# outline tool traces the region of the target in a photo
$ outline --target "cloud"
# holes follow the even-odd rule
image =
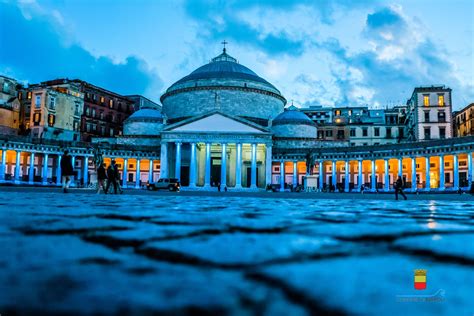
[[[64,77],[81,79],[122,94],[143,94],[152,95],[151,88],[159,90],[162,85],[162,81],[154,70],[150,68],[146,62],[136,56],[129,56],[123,61],[118,63],[106,56],[95,57],[88,51],[72,40],[69,36],[59,12],[55,11],[53,15],[45,13],[35,2],[17,5],[0,2],[0,70],[11,76],[34,83],[45,80]]]

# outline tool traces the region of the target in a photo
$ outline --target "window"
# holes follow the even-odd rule
[[[318,131],[318,139],[323,139],[324,137],[324,131]]]
[[[112,127],[110,130],[110,136],[114,136],[114,130]]]
[[[4,80],[3,87],[3,92],[8,93],[9,91],[9,83],[5,81]]]
[[[40,108],[41,106],[41,94],[36,94],[35,97],[35,108]]]
[[[50,103],[49,108],[53,110],[55,109],[55,97],[51,96],[50,97]]]
[[[92,117],[96,117],[96,111],[93,107],[92,112]]]
[[[85,111],[86,116],[89,116],[90,114],[90,109],[91,108],[87,107],[86,106]]]
[[[40,113],[35,113],[34,116],[33,120],[34,122],[34,126],[38,126],[40,122]]]
[[[425,111],[424,114],[424,122],[430,122],[430,113],[429,111]]]
[[[341,114],[341,110],[336,110],[335,113],[336,116],[340,116]]]
[[[100,103],[102,103],[102,105],[105,101],[105,99],[102,95],[100,98]]]
[[[446,122],[446,113],[443,111],[439,111],[438,114],[438,122],[444,122],[442,123]]]
[[[366,128],[363,128],[363,135],[361,136],[366,137],[368,136],[368,128],[364,127]]]
[[[379,137],[380,135],[380,128],[376,127],[375,129],[374,127],[374,136]]]
[[[103,111],[100,111],[100,115],[99,116],[102,121],[104,117],[104,115]]]
[[[340,139],[344,139],[345,135],[344,130],[338,130],[337,133],[337,138]]]
[[[387,138],[391,138],[392,136],[392,132],[391,128],[387,128],[386,131],[386,136]]]
[[[326,130],[326,137],[332,137],[333,135],[333,131],[331,130]]]
[[[445,105],[444,100],[444,96],[443,94],[439,94],[438,97],[438,104],[439,106],[443,106]]]
[[[53,127],[55,122],[55,115],[51,114],[49,114],[48,117],[48,126]]]
[[[446,137],[446,128],[444,127],[439,127],[439,134],[441,139],[445,139]]]
[[[427,140],[431,139],[431,128],[429,127],[425,127],[424,130],[424,139],[428,139]]]
[[[113,106],[113,100],[109,100],[109,108],[111,108],[112,110]]]
[[[79,121],[75,120],[73,123],[73,130],[77,131],[78,129],[79,131]]]
[[[27,95],[27,99],[30,100],[31,100],[32,96],[32,92],[28,92]]]
[[[91,124],[87,123],[86,126],[86,130],[88,133],[91,132]]]
[[[355,137],[356,136],[356,132],[355,128],[352,128],[350,131],[350,135],[351,137]]]
[[[429,95],[423,95],[423,105],[425,106],[429,106]]]
[[[352,116],[352,110],[348,110],[348,115],[351,116]]]

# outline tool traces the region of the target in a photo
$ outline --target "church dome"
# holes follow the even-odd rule
[[[276,137],[285,138],[317,138],[317,130],[316,125],[308,116],[303,113],[296,107],[292,105],[283,112],[276,117],[272,122],[272,131]]]
[[[236,59],[228,54],[224,48],[223,53],[212,59],[209,63],[198,68],[169,87],[161,99],[163,106],[163,112],[171,123],[195,116],[215,111],[234,116],[239,116],[264,125],[268,125],[268,120],[275,116],[282,111],[286,102],[280,91],[267,81],[248,68],[238,63]]]
[[[157,109],[153,108],[142,108],[135,112],[127,118],[124,122],[124,135],[129,136],[147,135],[148,136],[157,136],[163,128],[163,123],[164,121],[162,113]]]

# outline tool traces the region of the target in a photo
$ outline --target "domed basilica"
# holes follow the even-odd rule
[[[285,110],[286,100],[277,88],[229,55],[224,47],[223,53],[171,85],[161,97],[162,112],[154,108],[142,108],[129,117],[124,124],[124,135],[113,139],[100,139],[96,141],[139,146],[160,146],[160,178],[179,178],[183,186],[209,188],[220,183],[221,187],[258,189],[272,183],[272,148],[298,149],[316,145],[316,125],[293,105]],[[304,164],[300,168],[302,177],[306,171]]]

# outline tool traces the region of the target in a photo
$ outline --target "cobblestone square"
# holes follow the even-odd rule
[[[42,313],[107,314],[127,314],[274,315],[349,314],[372,315],[469,315],[473,313],[474,273],[474,213],[472,200],[450,201],[411,200],[402,201],[368,199],[284,199],[268,197],[187,196],[176,194],[129,194],[108,196],[82,193],[63,194],[54,189],[40,192],[15,190],[1,192],[0,211],[0,242],[2,246],[0,281],[0,311],[1,315]],[[414,290],[414,269],[427,269],[427,289],[423,291]],[[422,301],[404,302],[396,298],[409,295]]]

